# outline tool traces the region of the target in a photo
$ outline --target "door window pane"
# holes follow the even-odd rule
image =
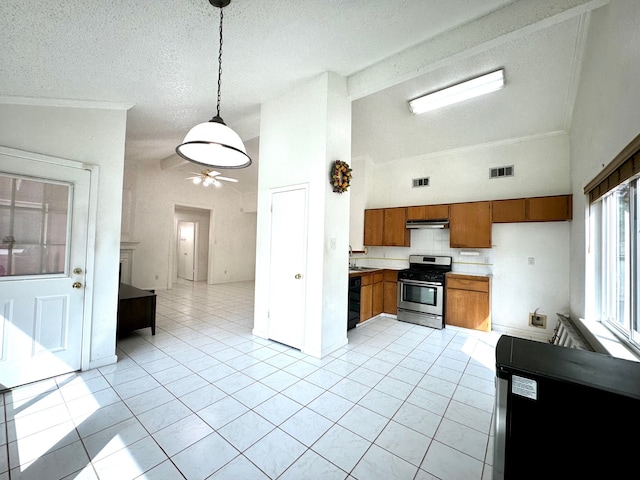
[[[70,217],[69,202],[71,190],[69,185],[23,178],[0,174],[0,277],[23,275],[58,274],[65,272]]]

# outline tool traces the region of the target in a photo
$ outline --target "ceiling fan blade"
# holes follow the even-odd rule
[[[220,180],[237,183],[238,181],[237,179],[226,177],[220,176],[218,176],[217,175],[216,180]]]

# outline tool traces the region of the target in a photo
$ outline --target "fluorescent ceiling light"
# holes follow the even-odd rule
[[[419,114],[465,100],[501,89],[504,85],[504,68],[496,71],[473,79],[423,96],[409,101],[409,107],[413,114]]]

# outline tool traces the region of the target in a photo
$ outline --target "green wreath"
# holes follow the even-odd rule
[[[330,182],[333,187],[333,191],[339,193],[346,192],[349,187],[352,176],[352,170],[347,163],[340,160],[336,160],[333,169],[332,169]]]

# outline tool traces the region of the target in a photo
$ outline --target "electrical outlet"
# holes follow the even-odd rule
[[[544,329],[546,327],[547,315],[534,313],[530,313],[529,316],[529,325],[535,327]]]
[[[535,265],[535,258],[533,257],[528,257],[528,265],[532,266]]]

